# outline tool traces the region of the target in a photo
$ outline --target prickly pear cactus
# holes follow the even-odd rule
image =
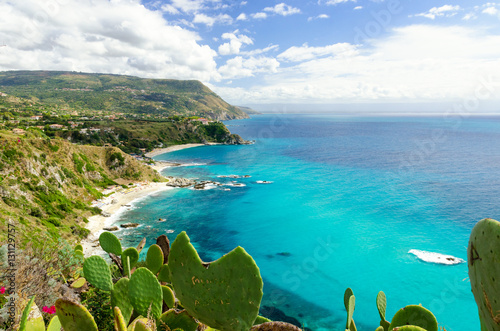
[[[124,319],[126,324],[129,322],[133,311],[133,307],[129,299],[129,278],[121,278],[118,282],[114,284],[113,289],[111,292],[111,304],[113,308],[119,307],[120,312]]]
[[[481,326],[481,330],[494,331],[500,330],[500,223],[492,219],[483,219],[476,224],[471,233],[467,252],[468,256],[468,264],[470,281],[472,289],[478,309]]]
[[[94,286],[102,290],[107,291],[111,291],[113,287],[111,272],[108,264],[102,257],[98,256],[92,256],[84,260],[83,268],[84,274],[87,281]]]
[[[66,299],[58,299],[55,304],[56,308],[56,313],[62,326],[64,330],[79,331],[98,331],[96,324],[92,316],[84,306],[78,304]]]
[[[122,248],[121,244],[119,240],[115,235],[110,232],[104,232],[100,235],[99,240],[99,242],[103,250],[107,252],[108,253],[112,253],[118,256],[122,255]]]
[[[164,258],[163,253],[161,249],[158,245],[154,244],[149,247],[147,254],[146,261],[147,268],[154,274],[157,274],[161,267],[162,267]]]
[[[408,326],[403,326],[395,328],[394,327],[394,331],[428,331],[420,327],[412,325],[406,325]]]
[[[146,324],[148,323],[148,319],[141,316],[139,316],[128,326],[127,331],[134,331],[136,326],[139,322]]]
[[[163,295],[161,286],[154,274],[146,268],[138,268],[131,276],[129,284],[129,298],[132,305],[137,313],[146,317],[151,306],[151,313],[155,320],[160,317],[162,310]]]
[[[354,323],[353,317],[355,306],[355,296],[353,295],[352,294],[349,298],[347,306],[347,315],[346,330],[356,330]]]
[[[163,292],[163,300],[167,307],[170,309],[174,308],[175,304],[175,296],[172,290],[167,286],[162,285],[161,287]]]
[[[268,322],[266,323],[260,324],[252,327],[250,331],[301,331],[301,329],[294,325],[288,323],[280,322]]]
[[[394,331],[401,330],[401,327],[406,326],[414,326],[422,328],[427,331],[438,331],[438,324],[436,319],[434,315],[430,311],[423,307],[419,305],[409,305],[404,308],[400,309],[394,316],[389,327],[389,331]]]
[[[169,283],[171,282],[170,275],[170,270],[168,265],[166,264],[164,264],[161,268],[158,274],[158,280],[162,282],[166,282]]]
[[[45,331],[45,326],[43,318],[37,306],[34,302],[35,296],[33,296],[29,301],[26,306],[23,312],[20,322],[20,326],[18,331]]]
[[[131,270],[132,269],[133,269],[137,262],[139,258],[139,253],[137,249],[133,247],[132,247],[125,249],[122,253],[121,258],[123,266],[124,274],[126,276],[128,276]]]
[[[147,325],[146,323],[140,320],[140,321],[137,322],[134,328],[134,331],[152,331]]]
[[[254,322],[254,325],[262,324],[268,322],[273,322],[267,318],[264,317],[259,315]]]
[[[198,323],[184,310],[180,312],[170,309],[161,315],[158,325],[165,325],[169,327],[169,329],[173,330],[178,328],[184,331],[196,331],[198,327]]]
[[[380,320],[380,325],[382,328],[382,330],[388,331],[390,324],[386,319],[385,317],[386,313],[387,302],[385,293],[382,291],[380,291],[377,296],[376,301],[377,308],[380,316],[381,322]]]
[[[61,325],[60,320],[59,322],[59,317],[56,315],[51,319],[47,328],[47,331],[60,331],[62,326]]]
[[[78,250],[83,252],[83,250],[84,250],[82,245],[81,244],[77,244],[74,249],[76,251]]]
[[[114,322],[115,330],[118,331],[127,331],[127,324],[123,316],[119,307],[114,307]]]
[[[181,232],[171,246],[169,258],[169,265],[172,283],[176,295],[184,308],[194,317],[204,324],[222,331],[248,331],[257,317],[262,296],[263,284],[259,269],[251,256],[247,254],[243,248],[239,247],[207,266],[204,265],[185,232]]]

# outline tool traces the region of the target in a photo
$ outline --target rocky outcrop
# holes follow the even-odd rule
[[[240,136],[236,134],[230,134],[224,142],[224,144],[229,145],[245,145],[252,144],[252,142],[250,141],[245,140]]]
[[[188,179],[184,178],[180,178],[168,177],[169,181],[165,184],[168,186],[173,187],[180,187],[182,188],[191,186],[195,184],[196,182],[193,180]]]
[[[127,223],[119,225],[123,228],[134,228],[139,226],[139,224],[137,223]]]

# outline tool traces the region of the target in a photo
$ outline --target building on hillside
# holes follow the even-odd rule
[[[49,128],[55,130],[60,130],[64,128],[64,126],[60,124],[53,124],[49,125]]]
[[[34,115],[36,116],[31,116],[30,119],[33,120],[37,121],[42,119],[44,117],[40,115]]]
[[[15,128],[11,131],[15,134],[20,135],[27,133],[26,132],[24,129]]]
[[[206,125],[212,122],[205,118],[197,118],[199,119],[194,119],[191,121],[196,121],[200,122],[204,125]]]

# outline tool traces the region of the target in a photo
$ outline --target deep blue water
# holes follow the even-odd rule
[[[259,115],[251,119],[227,122],[231,131],[257,143],[249,146],[217,146],[193,148],[162,155],[156,159],[203,164],[166,169],[163,174],[228,182],[234,180],[247,186],[199,191],[180,189],[164,192],[141,201],[136,209],[126,214],[121,221],[139,221],[147,226],[121,233],[125,244],[136,245],[142,236],[153,238],[168,229],[176,231],[168,237],[173,240],[176,234],[185,229],[205,261],[214,260],[240,244],[253,256],[260,268],[265,284],[263,305],[271,305],[296,318],[312,330],[344,330],[346,317],[343,305],[344,288],[351,287],[356,295],[355,319],[359,330],[374,330],[379,322],[375,301],[378,291],[383,290],[388,298],[388,318],[405,305],[421,304],[434,312],[440,324],[450,331],[479,330],[477,310],[470,288],[466,263],[450,266],[422,262],[407,251],[416,249],[448,254],[465,259],[469,233],[476,222],[484,217],[500,218],[500,143],[500,118],[368,118],[325,115]],[[251,175],[251,178],[225,179],[216,175]],[[273,184],[256,184],[257,180],[273,181]],[[159,217],[168,219],[163,223],[157,223]]]

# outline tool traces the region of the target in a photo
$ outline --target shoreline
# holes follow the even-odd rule
[[[129,210],[131,205],[153,194],[175,188],[167,186],[165,182],[160,183],[148,182],[142,182],[131,188],[118,190],[109,196],[93,202],[92,205],[100,207],[104,213],[111,214],[108,218],[101,214],[92,216],[88,218],[89,222],[85,226],[90,232],[89,236],[80,242],[84,249],[84,256],[87,257],[91,255],[101,255],[105,252],[99,247],[98,239],[101,233],[104,232],[104,228],[109,226],[118,220],[121,215]]]
[[[200,143],[192,143],[190,144],[185,144],[175,145],[164,148],[159,148],[155,149],[148,153],[144,154],[147,158],[148,157],[152,158],[159,155],[171,152],[185,149],[190,148],[205,146],[221,145],[221,143],[208,143],[204,144]]]
[[[121,215],[129,210],[131,205],[153,194],[163,191],[174,189],[174,187],[167,186],[165,182],[160,183],[148,182],[136,183],[134,187],[126,189],[120,188],[107,197],[92,202],[92,205],[101,208],[102,212],[111,215],[107,217],[101,214],[89,217],[88,222],[85,226],[90,232],[89,236],[80,242],[84,249],[84,256],[87,257],[91,255],[105,255],[105,252],[99,247],[98,239],[101,233],[104,232],[104,228],[110,226],[119,219]],[[145,155],[151,158],[155,156],[175,151],[202,146],[220,145],[220,143],[196,144],[187,144],[175,145],[164,148],[155,149]],[[161,171],[169,167],[181,165],[179,163],[155,160],[155,164],[147,164],[161,175]]]

